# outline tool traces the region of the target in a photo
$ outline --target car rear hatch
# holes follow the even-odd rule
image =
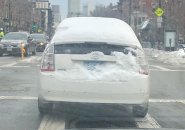
[[[66,80],[83,80],[110,81],[123,81],[128,80],[134,76],[138,76],[141,68],[140,65],[137,60],[137,50],[136,48],[132,48],[128,46],[117,45],[113,45],[105,43],[92,43],[85,42],[87,43],[59,44],[54,45],[54,56],[55,74],[58,78]]]

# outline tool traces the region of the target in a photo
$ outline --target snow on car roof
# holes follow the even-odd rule
[[[112,18],[91,17],[75,17],[73,18],[68,18],[61,22],[56,31],[51,43],[60,44],[73,43],[92,42],[104,42],[112,44],[121,45],[135,46],[136,47],[142,48],[140,43],[131,27],[126,23],[125,22],[118,19]]]

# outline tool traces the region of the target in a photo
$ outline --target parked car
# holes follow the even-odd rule
[[[44,34],[31,34],[32,39],[33,37],[33,41],[37,46],[37,51],[44,51],[45,48],[48,43],[48,39],[49,40],[47,36]]]
[[[3,53],[5,53],[13,55],[17,55],[21,54],[21,43],[24,46],[25,50],[25,54],[28,55],[32,54],[35,55],[36,53],[36,44],[32,42],[32,38],[31,38],[29,33],[25,32],[11,32],[7,34],[6,34],[4,38],[3,38],[0,43],[2,47],[3,45]]]
[[[109,117],[114,117],[123,116],[120,114],[125,112],[124,106],[132,107],[133,115],[137,117],[145,117],[148,111],[149,91],[149,72],[143,49],[134,32],[128,24],[120,20],[111,18],[77,17],[79,18],[69,18],[63,21],[59,26],[51,42],[44,51],[41,64],[40,79],[40,84],[38,102],[38,107],[41,114],[53,111],[53,103],[60,103],[61,107],[61,112],[70,114],[74,114],[76,111],[84,113],[91,113],[90,109],[94,115]],[[118,113],[114,112],[106,112],[114,108],[119,111]]]

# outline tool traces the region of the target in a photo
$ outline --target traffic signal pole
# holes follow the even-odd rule
[[[11,22],[11,17],[10,19],[11,15],[11,3],[10,2],[12,1],[9,0],[8,3],[8,14],[9,20],[8,24],[9,22],[8,29],[9,33],[10,32]]]
[[[158,40],[158,45],[156,46],[160,46],[162,41],[163,45],[164,45],[164,41],[162,39],[164,38],[160,37],[164,35],[163,34],[161,30],[162,30],[163,26],[163,24],[161,24],[161,29],[159,26],[158,31],[158,35],[159,33]],[[161,8],[162,7],[162,3],[161,0],[159,0],[159,7]]]
[[[132,0],[129,0],[129,25],[131,25],[131,19],[132,7]]]

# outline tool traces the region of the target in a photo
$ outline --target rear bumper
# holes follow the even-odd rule
[[[5,48],[3,49],[4,53],[13,54],[21,54],[21,49],[18,47],[14,47],[14,49],[13,47],[11,51],[7,51],[7,48]]]
[[[126,118],[128,121],[129,117],[134,117],[132,110],[132,108],[134,105],[123,104],[117,103],[88,103],[70,102],[55,102],[57,101],[53,102],[52,103],[54,103],[53,112],[56,113],[61,113],[62,115],[63,116],[69,118],[82,118],[82,119],[87,117],[88,120],[90,116],[91,118],[89,119],[104,119],[102,120],[108,119],[106,120],[113,119],[121,119]],[[42,100],[42,103],[50,103],[52,102],[50,102]],[[147,104],[140,104],[142,107],[142,105],[144,106]]]
[[[39,98],[45,101],[56,102],[54,101],[61,102],[68,102],[89,103],[105,103],[116,104],[114,103],[121,104],[131,104],[129,105],[143,104],[148,103],[149,97],[149,80],[148,76],[133,78],[132,80],[125,82],[116,82],[84,81],[65,81],[58,79],[54,76],[43,73],[41,73],[40,78]]]

